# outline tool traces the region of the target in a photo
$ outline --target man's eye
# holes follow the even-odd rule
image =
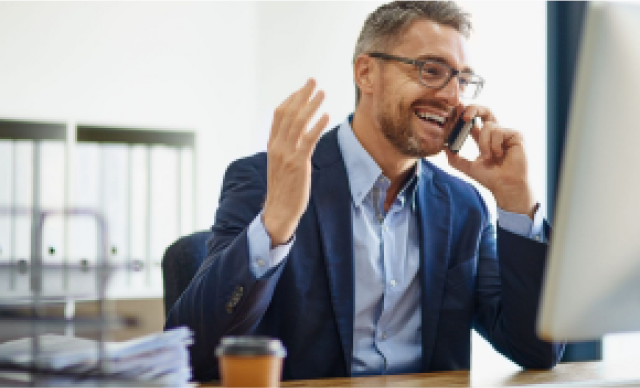
[[[459,84],[462,86],[467,86],[472,83],[474,83],[473,76],[469,74],[460,74],[459,79]]]
[[[428,65],[428,64],[423,67],[423,72],[425,76],[432,77],[441,77],[445,75],[446,71],[445,69],[439,66],[433,65]]]

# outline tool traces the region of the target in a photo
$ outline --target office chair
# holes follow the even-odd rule
[[[165,252],[162,259],[162,268],[164,292],[165,318],[174,304],[188,286],[198,270],[207,253],[206,242],[213,232],[209,231],[200,231],[180,238],[168,247]]]

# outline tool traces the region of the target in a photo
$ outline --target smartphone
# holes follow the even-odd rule
[[[463,112],[454,126],[452,131],[447,140],[445,144],[452,152],[457,153],[461,149],[464,142],[470,133],[473,126],[477,123],[478,117],[474,117],[471,121],[465,122],[462,117],[463,117],[464,112]]]

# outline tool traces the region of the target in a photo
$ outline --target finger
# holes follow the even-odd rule
[[[314,127],[303,135],[300,144],[300,151],[304,153],[308,156],[312,154],[319,139],[327,125],[329,121],[329,117],[327,114],[323,114],[322,116],[314,126]]]
[[[495,157],[500,158],[503,156],[503,148],[508,144],[503,144],[505,140],[504,132],[498,129],[491,131],[491,137],[490,144],[492,153]]]
[[[303,105],[299,111],[298,116],[294,120],[291,127],[299,128],[300,131],[291,130],[289,134],[292,138],[297,141],[303,133],[305,133],[309,122],[312,117],[317,111],[324,99],[325,95],[323,91],[318,91],[314,97],[305,105]]]
[[[497,119],[489,109],[485,107],[477,105],[469,105],[466,109],[464,113],[463,118],[467,121],[471,120],[472,118],[477,116],[481,118],[483,122],[497,122]]]
[[[478,123],[477,122],[472,126],[470,134],[477,144],[479,143],[479,140],[481,129]]]
[[[504,143],[507,148],[509,148],[516,145],[523,145],[524,141],[524,140],[521,133],[517,131],[513,130],[505,130],[504,133],[505,139]]]
[[[491,125],[488,124],[483,126],[483,128],[479,131],[478,144],[479,150],[482,158],[490,158],[491,146],[490,148],[491,133],[493,129]]]
[[[299,89],[290,95],[275,109],[273,118],[272,127],[269,138],[269,142],[276,138],[280,132],[281,126],[283,119],[288,107],[291,103],[299,91]]]
[[[300,90],[295,95],[292,101],[287,107],[282,121],[280,125],[281,129],[280,130],[283,138],[287,139],[291,139],[291,132],[300,131],[299,129],[292,127],[292,123],[298,115],[301,104],[308,102],[311,94],[315,88],[316,84],[314,79],[310,78]]]
[[[448,161],[451,166],[457,170],[468,176],[471,176],[472,165],[471,161],[467,159],[462,157],[456,153],[453,152],[448,149],[445,149]]]

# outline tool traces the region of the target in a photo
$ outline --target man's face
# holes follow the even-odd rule
[[[457,78],[453,78],[443,89],[428,88],[420,83],[418,70],[416,66],[393,61],[383,61],[379,79],[379,86],[374,93],[374,105],[378,122],[387,140],[402,154],[411,157],[423,157],[433,155],[441,151],[455,119],[455,110],[460,104]],[[428,20],[418,20],[401,36],[396,45],[387,49],[387,53],[403,57],[422,60],[427,59],[440,61],[458,70],[469,70],[467,65],[466,38],[454,29]],[[424,118],[425,114],[441,116],[447,121],[443,124],[433,120]]]

